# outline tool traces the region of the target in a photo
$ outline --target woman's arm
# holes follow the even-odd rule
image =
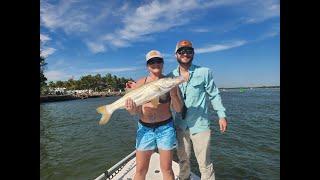
[[[126,98],[125,104],[125,108],[131,115],[135,115],[137,114],[141,115],[142,113],[142,106],[136,106],[135,102],[130,98],[128,98],[127,100]],[[144,81],[144,78],[139,79],[137,82],[128,81],[126,84],[126,89],[135,89],[143,85]]]

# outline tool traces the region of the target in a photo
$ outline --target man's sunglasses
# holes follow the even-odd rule
[[[148,66],[149,65],[156,64],[156,63],[159,64],[164,62],[162,58],[153,58],[147,61]]]
[[[180,55],[186,54],[189,55],[193,55],[194,53],[194,52],[193,48],[183,48],[185,49],[181,49],[176,52]]]

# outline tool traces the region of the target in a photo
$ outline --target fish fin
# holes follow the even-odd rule
[[[158,97],[156,98],[155,98],[151,100],[151,104],[156,107],[159,105],[159,97]]]
[[[99,125],[103,125],[107,123],[109,122],[107,121],[109,121],[112,114],[113,113],[111,113],[106,109],[108,109],[108,105],[104,105],[106,106],[101,106],[96,109],[98,113],[102,114],[102,116],[99,122]]]

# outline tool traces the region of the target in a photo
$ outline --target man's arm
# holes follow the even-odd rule
[[[222,102],[221,97],[219,93],[219,91],[215,84],[213,79],[213,75],[212,71],[208,70],[208,73],[206,77],[205,86],[206,91],[209,97],[209,99],[213,107],[213,109],[217,111],[217,114],[219,118],[220,131],[223,132],[226,130],[227,124],[226,116],[225,112],[226,110],[223,105]]]
[[[219,93],[219,91],[214,82],[213,77],[212,71],[209,70],[207,75],[206,77],[205,88],[207,93],[209,97],[209,99],[214,109],[215,111],[216,109],[219,118],[225,118],[226,116],[225,112],[226,110],[224,107],[222,103],[221,97]]]
[[[183,106],[183,102],[181,97],[179,88],[177,87],[173,88],[170,92],[171,100],[171,104],[173,108],[176,112],[181,112]]]

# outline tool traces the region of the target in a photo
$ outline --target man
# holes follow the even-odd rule
[[[175,117],[175,122],[178,142],[177,153],[179,160],[180,171],[179,178],[180,180],[190,179],[190,165],[191,143],[192,142],[195,154],[201,174],[201,180],[215,180],[215,175],[213,165],[210,159],[210,141],[211,131],[209,127],[208,101],[206,101],[206,97],[208,97],[210,103],[217,112],[219,119],[220,130],[223,134],[227,127],[227,122],[225,112],[218,89],[214,83],[212,71],[208,68],[195,65],[192,63],[194,56],[194,50],[190,41],[186,40],[182,40],[177,43],[175,53],[176,58],[179,64],[177,68],[172,71],[168,76],[177,76],[182,75],[188,81],[179,85],[179,86],[185,106],[184,110],[181,114],[176,112]]]

